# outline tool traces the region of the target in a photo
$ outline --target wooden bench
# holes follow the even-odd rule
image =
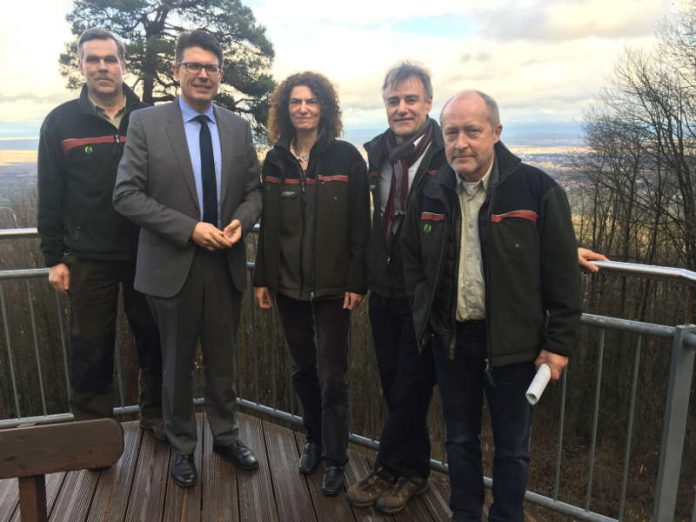
[[[96,469],[111,466],[119,459],[123,451],[123,431],[121,425],[112,419],[93,420],[50,425],[28,426],[0,430],[0,479],[18,477],[21,518],[23,522],[46,522],[47,518],[45,480],[45,474],[49,473],[87,469]]]

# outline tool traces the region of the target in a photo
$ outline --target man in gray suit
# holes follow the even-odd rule
[[[171,69],[181,85],[181,95],[175,102],[135,112],[128,131],[126,148],[118,172],[113,199],[116,210],[141,226],[134,288],[146,294],[160,329],[163,354],[163,409],[166,431],[175,454],[171,475],[178,485],[188,487],[198,482],[193,457],[196,441],[196,426],[192,401],[192,370],[197,340],[201,341],[205,366],[205,394],[206,412],[214,438],[214,450],[243,469],[256,469],[258,464],[252,452],[239,440],[235,412],[236,393],[233,384],[232,348],[239,321],[241,300],[246,278],[246,256],[242,236],[253,227],[260,214],[261,202],[258,163],[249,125],[244,119],[212,103],[222,77],[222,51],[217,41],[207,32],[199,30],[180,35],[176,48],[176,62]]]

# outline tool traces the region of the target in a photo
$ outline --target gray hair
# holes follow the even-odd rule
[[[440,114],[440,123],[442,123],[442,117],[449,104],[455,100],[472,93],[477,95],[482,98],[486,105],[488,114],[488,118],[491,124],[495,129],[500,123],[500,115],[497,102],[489,95],[479,90],[466,90],[460,92],[449,98],[444,105]]]
[[[93,40],[108,40],[110,39],[114,41],[117,47],[119,57],[121,61],[125,61],[125,45],[123,41],[119,36],[104,28],[99,27],[95,27],[86,30],[81,34],[78,40],[78,55],[81,60],[84,53],[83,49],[84,43]]]
[[[386,74],[384,80],[382,87],[383,95],[388,88],[393,88],[399,83],[412,77],[416,77],[422,81],[425,93],[426,100],[432,100],[433,96],[433,89],[429,71],[424,67],[415,63],[404,61],[390,68]]]

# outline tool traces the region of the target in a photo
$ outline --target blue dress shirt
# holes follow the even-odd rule
[[[200,213],[200,219],[203,220],[203,197],[201,163],[199,138],[201,125],[195,118],[202,113],[192,108],[180,95],[178,99],[182,114],[185,133],[193,171]],[[220,205],[221,183],[221,150],[219,134],[212,103],[203,114],[209,118],[208,125],[210,131],[213,151],[217,191],[218,221],[217,227],[221,228],[221,210]]]

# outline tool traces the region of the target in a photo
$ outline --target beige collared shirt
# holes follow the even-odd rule
[[[456,318],[457,321],[476,320],[485,319],[485,287],[480,242],[478,232],[478,217],[479,211],[485,200],[490,176],[493,166],[492,162],[483,178],[477,182],[469,182],[459,179],[458,191],[461,215],[461,229]]]
[[[96,114],[110,123],[118,129],[125,113],[126,103],[125,95],[123,105],[119,110],[114,116],[113,118],[110,118],[103,108],[97,105],[97,104],[89,95],[88,97],[89,101],[94,109]]]

